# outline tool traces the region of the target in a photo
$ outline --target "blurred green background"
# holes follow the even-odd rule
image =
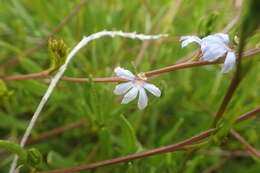
[[[27,148],[35,147],[44,155],[44,162],[41,170],[58,169],[96,162],[171,144],[178,142],[210,128],[212,117],[218,109],[229,85],[233,72],[225,75],[220,73],[220,65],[212,65],[179,70],[162,75],[151,82],[159,87],[162,91],[162,96],[157,98],[149,94],[149,106],[141,112],[136,105],[136,100],[126,105],[120,105],[121,97],[117,97],[112,93],[116,83],[81,83],[60,81],[39,118],[31,136],[36,137],[55,128],[65,126],[81,120],[86,120],[86,124],[57,135],[33,142]],[[71,50],[84,36],[103,30],[118,30],[149,34],[169,33],[169,38],[152,42],[145,51],[140,65],[133,65],[136,58],[140,52],[143,42],[119,37],[113,38],[106,37],[92,42],[80,51],[70,64],[64,76],[75,77],[108,77],[115,76],[113,69],[119,64],[123,67],[137,72],[147,71],[171,65],[198,47],[194,44],[182,50],[176,36],[195,34],[201,36],[222,31],[237,15],[242,6],[240,0],[221,1],[217,0],[108,0],[89,0],[78,12],[75,17],[65,24],[62,28],[53,38],[63,40]],[[4,64],[15,56],[21,56],[20,61],[7,68],[1,68],[0,75],[16,75],[36,73],[48,69],[50,62],[47,45],[27,56],[23,56],[24,51],[36,46],[50,34],[53,30],[81,1],[49,0],[0,0],[0,65]],[[185,162],[187,152],[181,151],[154,156],[83,172],[127,172],[131,173],[146,172],[179,173],[177,172],[193,173],[206,173],[212,165],[221,165],[214,171],[220,173],[253,173],[260,172],[259,160],[249,155],[241,144],[232,136],[228,136],[220,146],[214,145],[200,150],[194,154]],[[5,81],[8,91],[4,90],[4,83],[0,90],[9,94],[1,96],[0,123],[0,139],[10,140],[18,142],[25,130],[36,108],[48,86],[48,80],[42,79]],[[260,65],[258,60],[254,64],[236,92],[232,101],[224,115],[236,114],[240,115],[260,105]],[[256,148],[260,148],[259,118],[254,117],[234,127],[246,140]],[[7,172],[13,156],[0,149],[0,172]],[[259,47],[259,31],[249,39],[246,50]],[[235,26],[229,33],[231,41],[237,33],[239,24]],[[226,156],[225,154],[236,154],[238,150],[241,155]],[[22,172],[27,172],[27,168],[21,168]],[[254,55],[257,60],[260,55]]]

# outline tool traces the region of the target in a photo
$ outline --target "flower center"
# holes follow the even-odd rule
[[[133,83],[138,86],[143,87],[143,86],[145,82],[144,80],[138,78],[134,80],[133,79]]]
[[[136,77],[140,78],[140,79],[145,81],[146,79],[147,81],[147,76],[146,78],[145,73],[140,73],[136,75],[138,76]]]
[[[225,43],[223,44],[225,48],[229,51],[232,51],[232,48],[228,45]]]

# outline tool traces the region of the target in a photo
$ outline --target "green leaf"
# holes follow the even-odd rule
[[[24,163],[26,163],[27,159],[27,151],[19,145],[13,142],[4,140],[0,140],[0,148],[3,149],[7,150],[18,155],[20,160]]]
[[[119,117],[120,117],[120,124],[122,128],[123,142],[124,143],[123,148],[123,152],[124,154],[128,154],[136,152],[138,148],[138,141],[137,141],[135,133],[133,128],[129,121],[121,114]]]
[[[100,142],[102,145],[100,152],[104,154],[108,157],[110,157],[112,152],[111,148],[112,148],[111,134],[108,128],[104,127],[103,127],[99,129],[99,134]]]

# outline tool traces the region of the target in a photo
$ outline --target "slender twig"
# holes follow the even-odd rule
[[[185,63],[172,65],[167,67],[162,68],[146,72],[143,73],[148,77],[154,76],[172,71],[188,68],[202,66],[206,65],[219,64],[223,63],[224,62],[220,60],[220,61],[209,62],[205,61],[198,61]],[[31,79],[42,78],[53,78],[45,73],[40,73],[42,72],[38,73],[25,75],[11,76],[0,76],[0,78],[6,81],[19,80]],[[115,77],[108,77],[106,78],[92,78],[93,82],[125,82],[126,80],[121,78]],[[78,78],[66,77],[62,77],[61,80],[75,82],[87,82],[90,80],[87,78]],[[260,49],[250,49],[244,53],[243,58],[247,58],[253,55],[260,53]]]
[[[252,154],[254,155],[258,158],[260,158],[260,152],[259,152],[244,139],[239,133],[234,130],[231,130],[230,132],[240,143],[244,145],[247,150]]]
[[[214,119],[213,118],[212,126],[210,127],[214,128],[216,127],[218,122],[222,117],[225,111],[233,96],[235,92],[238,87],[244,76],[241,75],[241,60],[243,56],[243,52],[245,45],[245,41],[246,37],[243,36],[243,31],[242,33],[242,38],[240,41],[238,52],[238,56],[236,62],[237,60],[236,67],[236,71],[229,86],[228,91],[227,91],[225,96],[218,110]]]
[[[82,2],[75,8],[72,11],[69,15],[62,20],[62,22],[57,25],[51,33],[50,35],[49,35],[37,45],[34,47],[25,51],[23,54],[24,57],[29,55],[35,52],[39,49],[43,47],[48,43],[48,39],[52,37],[58,33],[70,20],[76,16],[76,15],[80,10],[88,1],[89,0],[82,0]],[[0,68],[2,69],[6,69],[17,62],[18,62],[21,57],[19,56],[17,56],[9,60],[3,65]]]
[[[170,152],[178,150],[183,149],[182,147],[184,146],[200,140],[211,135],[214,131],[215,133],[215,129],[210,129],[190,138],[178,143],[164,147],[159,148],[143,152],[126,156],[120,157],[113,159],[95,163],[88,165],[76,167],[68,168],[58,170],[44,171],[38,173],[64,173],[80,171],[88,169],[95,168],[103,166],[105,166],[117,163],[126,162],[128,161],[137,159],[153,155],[160,154],[168,152]]]
[[[194,51],[189,53],[189,54],[179,59],[176,63],[177,64],[181,64],[186,62],[190,60],[192,59],[190,58],[193,58],[195,56],[200,55],[200,51],[202,50],[198,49]]]
[[[239,133],[234,130],[230,130],[230,132],[229,133],[242,143],[249,152],[259,158],[260,156],[260,152],[259,152],[246,141],[243,137],[239,135]],[[236,123],[238,123],[254,115],[259,114],[260,114],[260,107],[259,107],[255,109],[250,111],[245,114],[241,115],[236,121]],[[213,112],[210,110],[206,109],[206,110],[210,115],[214,116],[215,112]],[[203,109],[205,109],[204,106]]]
[[[42,171],[38,173],[66,173],[80,171],[104,166],[116,164],[117,163],[126,162],[154,155],[181,150],[186,149],[188,145],[206,138],[216,131],[216,129],[210,129],[192,137],[185,140],[181,142],[167,146],[155,149],[150,150],[143,152],[121,157],[116,158],[99,162],[81,166],[69,168],[60,169],[47,171]],[[249,113],[244,114],[237,119],[237,123],[241,122],[241,121],[251,117],[252,113],[252,111],[247,112]],[[254,116],[255,115],[259,112],[254,112]],[[248,117],[247,114],[251,114]],[[240,121],[238,120],[243,119]]]
[[[236,123],[238,123],[242,121],[251,117],[252,116],[256,115],[256,114],[260,115],[260,107],[258,107],[240,116],[236,121]]]
[[[65,62],[59,69],[55,76],[52,79],[50,84],[48,88],[38,106],[34,114],[33,115],[31,120],[24,134],[20,143],[20,146],[23,147],[26,143],[29,136],[43,108],[51,94],[60,79],[66,70],[69,64],[69,63],[79,50],[88,44],[90,41],[98,39],[106,36],[113,37],[118,36],[126,38],[142,40],[150,40],[157,39],[168,36],[164,34],[162,35],[148,35],[132,33],[127,33],[120,31],[103,31],[96,33],[92,34],[87,37],[83,37],[83,38],[71,51],[68,55]],[[9,173],[13,173],[16,167],[17,162],[19,157],[15,156],[10,168]]]
[[[83,119],[83,120],[78,121],[68,125],[56,128],[41,134],[35,137],[28,139],[28,142],[27,140],[26,145],[28,145],[32,143],[46,138],[52,136],[57,135],[64,132],[64,131],[68,130],[82,126],[86,124],[86,120]]]
[[[212,123],[212,127],[216,127],[217,126],[217,122],[220,120],[223,115],[225,111],[227,106],[231,100],[232,97],[240,82],[241,81],[240,74],[238,73],[236,73],[233,78],[226,94],[219,108],[217,113],[216,114],[215,118],[214,118]],[[238,72],[238,70],[236,71]]]
[[[65,132],[64,131],[79,127],[85,125],[87,121],[83,119],[81,120],[80,120],[76,122],[74,122],[68,125],[56,128],[46,132],[38,135],[38,136],[28,139],[28,142],[27,140],[26,145],[30,145],[30,144],[38,141],[41,140],[45,139],[45,138],[60,134],[61,133]],[[9,153],[8,152],[7,150],[0,150],[0,155],[5,153]]]

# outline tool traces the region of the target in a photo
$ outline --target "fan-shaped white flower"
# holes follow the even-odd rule
[[[227,34],[219,33],[211,35],[210,35],[201,39],[199,37],[195,36],[184,36],[180,39],[182,42],[181,46],[184,47],[193,42],[194,42],[198,43],[201,47],[202,54],[202,58],[206,61],[212,62],[225,55],[226,53],[226,57],[221,71],[222,73],[226,73],[230,71],[234,65],[236,61],[236,57],[235,52],[229,47],[230,43],[229,38]]]
[[[138,107],[139,109],[143,109],[147,106],[148,102],[148,98],[146,93],[146,89],[147,90],[154,95],[158,97],[160,97],[161,93],[160,89],[155,86],[155,85],[147,83],[146,80],[146,78],[141,74],[139,74],[136,76],[131,72],[128,70],[124,69],[120,67],[116,67],[114,71],[117,75],[119,77],[129,80],[129,82],[122,83],[117,85],[114,91],[115,94],[117,95],[121,95],[125,94],[125,95],[121,102],[122,104],[126,104],[135,99],[139,93],[138,103]]]

